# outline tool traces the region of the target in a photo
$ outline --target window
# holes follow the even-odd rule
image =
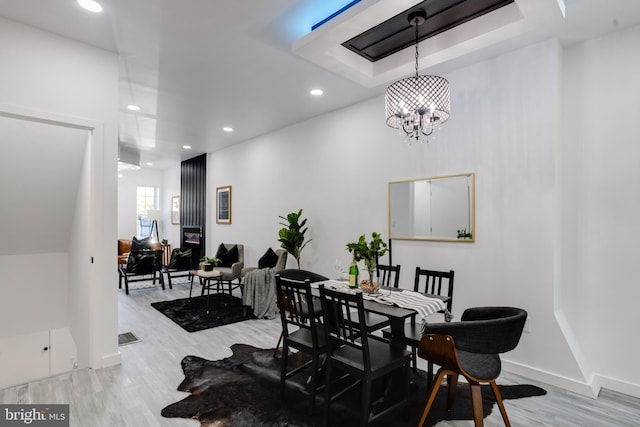
[[[157,209],[156,200],[156,187],[149,187],[137,186],[137,203],[136,207],[137,221],[137,236],[140,238],[144,238],[151,235],[151,230],[152,222],[148,215],[148,211]]]

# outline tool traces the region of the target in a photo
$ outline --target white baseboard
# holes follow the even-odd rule
[[[572,379],[531,367],[506,360],[502,360],[503,369],[508,372],[558,387],[588,397],[597,398],[602,388],[634,397],[640,398],[640,385],[613,378],[595,374],[588,383]]]
[[[593,380],[590,384],[548,372],[542,370],[502,359],[503,370],[512,373],[541,382],[555,386],[588,397],[597,398],[600,388],[599,382]]]
[[[122,359],[121,358],[121,354],[119,352],[112,354],[103,356],[101,360],[102,361],[101,366],[101,368],[106,368],[111,366],[115,366],[121,364]]]
[[[640,385],[627,382],[621,380],[603,376],[598,376],[598,379],[602,388],[603,388],[621,393],[638,398],[640,398]]]

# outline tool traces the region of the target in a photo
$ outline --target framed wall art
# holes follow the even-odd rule
[[[216,187],[216,223],[221,224],[231,224],[232,220],[232,186],[225,186],[223,187]]]
[[[180,224],[180,196],[173,196],[171,199],[171,224]]]

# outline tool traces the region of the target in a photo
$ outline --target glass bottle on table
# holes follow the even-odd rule
[[[349,268],[349,287],[352,288],[357,288],[358,286],[358,276],[359,270],[356,262],[354,257]]]

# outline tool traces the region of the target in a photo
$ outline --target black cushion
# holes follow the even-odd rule
[[[170,262],[168,266],[169,269],[184,270],[191,268],[192,258],[192,249],[190,248],[185,249],[179,248],[175,248],[172,252]]]
[[[146,249],[150,249],[151,242],[151,238],[150,236],[146,238],[138,240],[137,237],[134,236],[132,240],[132,245],[131,249],[132,251],[136,251]]]
[[[220,248],[219,246],[218,252],[215,257],[220,260],[219,267],[232,267],[232,265],[238,261],[239,257],[239,253],[238,249],[235,244],[231,249],[227,250],[222,243]],[[226,251],[221,251],[221,247]]]
[[[158,270],[158,252],[161,258],[162,254],[162,251],[155,251],[144,250],[134,251],[133,249],[129,255],[126,270],[127,273],[132,274],[150,274]]]
[[[273,248],[269,248],[261,258],[259,259],[258,264],[258,268],[260,269],[267,268],[271,268],[275,267],[278,261],[278,255],[271,249]]]
[[[485,380],[489,381],[498,377],[501,371],[501,362],[500,357],[496,354],[486,354],[472,353],[457,349],[457,356],[461,367],[467,372],[479,380]]]
[[[227,253],[227,249],[223,243],[221,243],[218,248],[215,257],[219,259],[223,259],[221,258]]]

